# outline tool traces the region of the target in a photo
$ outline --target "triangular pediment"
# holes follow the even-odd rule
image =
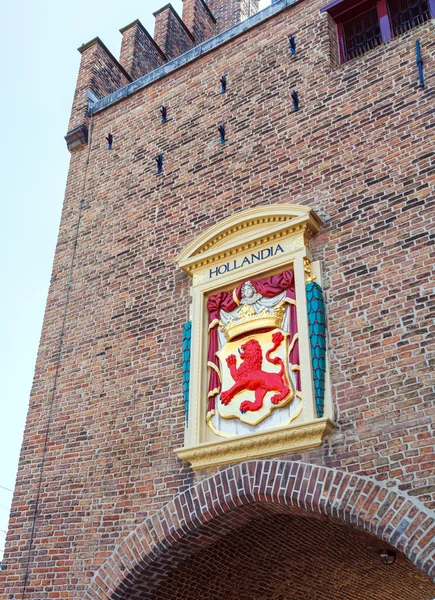
[[[265,206],[249,209],[235,214],[209,228],[188,245],[180,254],[177,259],[177,263],[182,269],[191,274],[202,265],[210,262],[214,258],[221,259],[229,256],[240,250],[251,248],[257,244],[280,239],[281,236],[288,235],[293,231],[297,233],[302,230],[307,232],[309,236],[316,234],[322,223],[320,219],[312,209],[304,206],[289,204],[278,204],[280,205]]]

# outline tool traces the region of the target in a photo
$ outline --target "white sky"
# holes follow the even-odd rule
[[[1,13],[2,31],[0,38],[0,53],[2,60],[3,83],[0,98],[1,127],[0,132],[0,180],[1,184],[0,279],[3,283],[0,303],[0,561],[2,556],[12,493],[2,487],[13,489],[35,363],[56,241],[70,155],[64,142],[80,59],[77,47],[98,35],[115,56],[119,56],[121,39],[120,28],[139,18],[149,32],[153,32],[154,20],[152,13],[165,4],[167,0],[76,0],[64,3],[57,0],[17,0],[2,3]],[[172,0],[173,7],[181,14],[182,0]],[[261,0],[261,9],[270,4],[270,0]]]

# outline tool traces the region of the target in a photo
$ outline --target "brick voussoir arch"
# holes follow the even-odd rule
[[[329,468],[296,461],[266,460],[248,462],[225,468],[212,476],[197,483],[177,496],[165,506],[138,526],[115,549],[112,555],[96,572],[84,596],[86,600],[121,599],[134,581],[140,579],[151,566],[158,565],[162,554],[186,540],[202,526],[242,506],[265,503],[279,504],[311,514],[323,515],[337,519],[374,534],[403,553],[420,569],[435,580],[435,514],[418,501],[397,488],[366,477]]]

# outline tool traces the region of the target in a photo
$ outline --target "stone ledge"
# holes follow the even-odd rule
[[[67,143],[67,147],[69,151],[71,151],[81,146],[87,145],[88,141],[88,129],[83,123],[77,127],[71,130],[65,135],[65,139]]]
[[[266,457],[294,451],[299,451],[320,446],[326,436],[328,436],[335,427],[334,422],[327,417],[306,423],[268,430],[255,434],[235,437],[215,442],[210,442],[189,447],[176,449],[175,451],[179,458],[191,464],[192,468],[196,470]]]

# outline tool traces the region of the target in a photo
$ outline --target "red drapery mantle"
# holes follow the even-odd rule
[[[210,368],[210,375],[208,391],[208,414],[215,410],[216,396],[220,395],[219,361],[215,353],[219,350],[218,343],[218,332],[221,310],[229,312],[237,308],[240,302],[242,289],[244,281],[233,291],[221,292],[208,298],[207,306],[209,315],[209,339],[208,362],[217,368]],[[256,291],[263,296],[268,298],[276,296],[286,290],[286,298],[293,301],[296,299],[293,270],[286,270],[279,274],[264,279],[250,280]],[[289,302],[290,318],[290,336],[292,341],[297,332],[297,316],[295,304]],[[299,344],[297,340],[289,354],[289,361],[292,366],[299,366]],[[300,371],[295,371],[297,391],[301,391],[301,384]]]

